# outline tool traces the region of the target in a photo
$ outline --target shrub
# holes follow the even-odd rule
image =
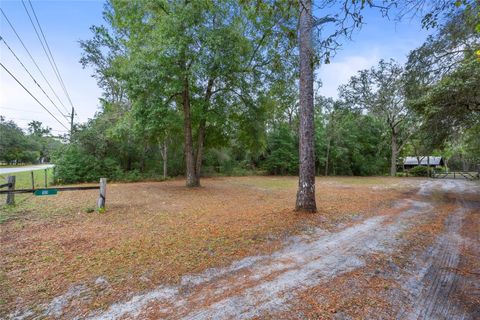
[[[118,178],[120,180],[128,182],[136,182],[141,180],[147,178],[147,175],[142,175],[138,170],[134,169],[134,170],[124,172],[119,175]]]
[[[61,183],[73,183],[98,181],[100,177],[105,177],[109,179],[115,180],[121,177],[121,171],[117,162],[111,158],[99,159],[92,155],[82,152],[78,146],[74,145],[67,145],[58,152],[55,157],[56,169],[56,174],[55,178]]]
[[[417,166],[409,170],[409,174],[416,177],[427,177],[428,175],[428,168],[425,166]]]
[[[437,167],[433,170],[435,170],[435,172],[440,173],[445,173],[447,172],[447,168],[443,166],[439,166],[441,167]]]

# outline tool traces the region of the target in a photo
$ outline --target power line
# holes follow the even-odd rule
[[[49,87],[52,92],[60,103],[66,112],[68,113],[68,111],[63,103],[59,97],[56,93],[49,81],[47,79],[35,60],[26,46],[14,27],[6,15],[4,11],[0,8],[0,11],[18,39],[27,53],[39,72]]]
[[[41,43],[44,50],[54,71],[71,106],[73,109],[73,104],[67,90],[56,63],[47,41],[44,33],[32,4],[30,0],[28,0],[31,9],[36,21],[44,42],[45,42],[45,47],[43,43],[33,22],[29,12],[26,7],[24,0],[22,0],[22,3],[36,33],[38,38]],[[45,49],[46,45],[49,54],[48,55]]]
[[[24,0],[21,1],[23,5],[31,22],[37,36],[42,45],[43,50],[47,55],[47,57],[56,75],[67,98],[69,102],[71,107],[70,122],[70,127],[71,135],[73,135],[73,131],[75,111],[74,107],[69,94],[67,90],[64,82],[54,58],[49,45],[42,28],[32,4],[30,0],[28,0],[31,9],[43,38],[44,43],[45,41],[45,46],[43,44],[36,29],[28,10],[27,9]],[[46,52],[45,48],[46,45],[50,58]],[[52,64],[53,61],[53,66]]]
[[[54,66],[50,56],[48,53],[44,43],[43,42],[32,18],[24,2],[24,0],[22,0],[22,4],[27,14],[32,26],[33,26],[34,30],[39,41],[45,54],[52,69],[54,73],[62,88],[63,90],[62,84],[59,77],[57,72]]]
[[[22,62],[11,48],[7,43],[4,38],[0,35],[0,40],[4,41],[3,42],[19,63],[21,64],[24,69],[29,75],[34,82],[40,89],[48,99],[53,105],[56,109],[62,116],[66,117],[58,107],[53,101],[50,97],[44,90]]]
[[[18,79],[0,62],[0,66],[2,66],[5,71],[28,93],[29,93],[30,96],[46,111],[61,125],[66,129],[68,130],[68,128],[59,120],[34,96]]]

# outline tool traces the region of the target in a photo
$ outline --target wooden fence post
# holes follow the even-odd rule
[[[14,195],[16,195],[11,191],[15,190],[15,185],[16,177],[14,176],[8,176],[7,179],[7,183],[9,183],[8,190],[10,191],[7,195],[6,204],[9,205],[14,205],[15,203]]]
[[[97,203],[97,208],[98,212],[104,212],[105,210],[106,195],[106,191],[107,179],[105,178],[100,178],[100,190],[99,197]]]
[[[32,189],[35,189],[34,174],[33,170],[32,172],[31,170],[31,177]]]

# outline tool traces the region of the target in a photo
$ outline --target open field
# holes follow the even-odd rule
[[[394,314],[428,314],[429,310],[403,310],[415,297],[425,300],[425,305],[446,301],[440,293],[434,296],[441,300],[429,301],[423,290],[435,290],[413,277],[425,272],[425,282],[436,274],[427,273],[429,267],[443,261],[432,260],[431,253],[447,252],[448,268],[459,272],[437,274],[448,284],[455,279],[455,285],[447,286],[453,294],[460,294],[478,279],[478,234],[480,202],[478,186],[462,181],[451,182],[416,179],[382,178],[319,178],[317,182],[317,202],[320,212],[313,215],[292,212],[297,182],[296,177],[239,177],[204,179],[202,189],[186,189],[183,180],[126,184],[109,184],[107,190],[107,213],[92,213],[99,191],[64,192],[52,197],[29,197],[13,208],[1,207],[1,239],[0,316],[29,315],[56,318],[88,317],[111,318],[135,316],[142,318],[176,318],[175,315],[198,319],[220,316],[227,318],[334,318],[341,314],[355,318],[387,318]],[[470,296],[461,307],[466,318],[478,311],[478,296]],[[410,288],[401,286],[411,282]]]

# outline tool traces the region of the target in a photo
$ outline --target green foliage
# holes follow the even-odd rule
[[[89,207],[85,208],[85,210],[86,213],[91,213],[95,212],[95,209],[92,207]]]
[[[448,142],[442,152],[447,156],[448,162],[448,167],[450,170],[471,171],[477,171],[480,164],[480,125],[476,125],[465,130],[461,136]]]
[[[112,137],[126,142],[134,136],[142,139],[133,145],[147,149],[156,144],[163,143],[179,136],[183,129],[183,138],[193,142],[185,143],[185,161],[191,161],[192,155],[201,157],[210,148],[221,149],[234,140],[236,145],[246,148],[253,157],[257,157],[264,151],[266,144],[265,125],[267,118],[268,97],[263,92],[287,70],[296,70],[290,66],[291,57],[280,54],[280,50],[289,46],[291,41],[282,37],[276,32],[278,19],[282,18],[282,31],[292,30],[296,20],[289,7],[273,9],[268,4],[255,9],[236,1],[222,1],[214,3],[208,0],[188,2],[160,2],[149,1],[133,2],[112,0],[107,3],[104,14],[108,27],[98,26],[92,27],[93,39],[80,42],[84,52],[81,62],[85,66],[93,66],[98,83],[104,90],[104,108],[116,109],[118,115],[109,130]]]
[[[130,117],[120,115],[118,110],[109,105],[103,113],[99,113],[96,118],[81,126],[77,127],[71,143],[62,147],[59,151],[55,153],[54,161],[57,165],[57,177],[61,183],[71,183],[96,181],[101,177],[105,177],[111,180],[136,181],[144,179],[159,179],[162,175],[163,162],[161,156],[161,146],[157,144],[152,144],[138,131],[132,129],[133,124]],[[181,137],[171,137],[170,142],[169,159],[170,159],[168,168],[171,176],[183,173],[182,156],[182,145],[177,143]]]
[[[29,129],[30,134],[26,134],[12,121],[7,121],[0,115],[0,162],[4,162],[8,164],[31,163],[37,163],[42,160],[49,162],[52,152],[60,147],[61,143],[58,139],[51,137],[49,128],[43,128],[41,122],[34,121],[29,124],[30,128]]]
[[[409,175],[416,177],[427,177],[428,175],[429,170],[428,169],[426,166],[416,166],[408,171]]]
[[[435,167],[434,170],[436,173],[444,173],[448,172],[448,168],[444,166],[438,166],[440,167]]]
[[[267,137],[267,145],[266,158],[262,166],[266,170],[271,174],[279,174],[283,175],[288,174],[297,174],[298,170],[298,139],[289,127],[285,125],[283,125],[273,130],[274,131]]]
[[[316,134],[316,155],[319,169],[319,173],[330,175],[373,175],[383,174],[388,166],[388,141],[389,137],[385,133],[386,129],[383,121],[371,115],[365,115],[358,111],[337,104],[329,107],[328,113],[323,118],[317,117]]]
[[[59,183],[64,183],[87,182],[96,181],[103,177],[114,180],[119,178],[122,174],[119,165],[114,159],[108,158],[101,159],[85,152],[77,145],[73,144],[64,147],[59,151],[55,158],[55,162],[57,165],[56,178]]]
[[[443,148],[458,138],[458,134],[478,124],[480,120],[479,95],[480,77],[480,62],[474,52],[480,48],[480,35],[475,29],[480,23],[480,6],[474,1],[460,1],[460,10],[449,15],[436,34],[429,37],[423,45],[410,53],[406,67],[407,95],[411,108],[423,119],[423,129],[429,133],[431,140],[430,142],[433,148]]]
[[[476,125],[480,124],[480,107],[478,103],[480,100],[480,94],[478,88],[480,88],[480,62],[474,59],[469,59],[459,64],[458,68],[450,74],[445,76],[439,81],[429,88],[428,93],[413,102],[412,106],[425,117],[425,127],[430,128],[430,133],[434,139],[433,143],[437,146],[441,146],[456,132],[463,131]]]

